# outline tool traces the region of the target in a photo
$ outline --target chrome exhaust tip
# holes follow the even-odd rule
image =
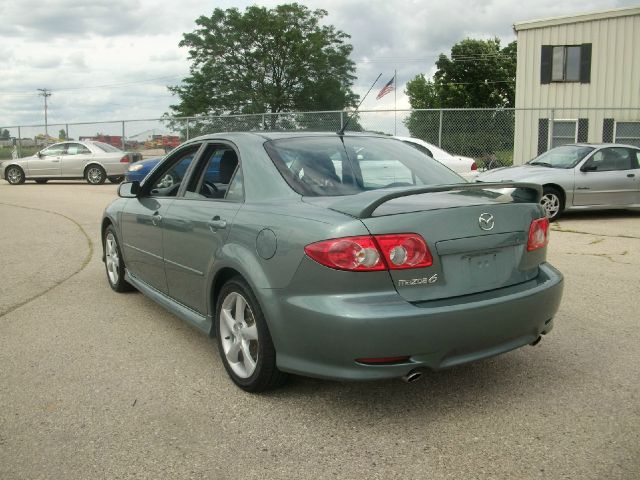
[[[409,372],[405,375],[400,378],[406,383],[412,383],[420,379],[422,375],[422,372],[418,370],[414,369]]]

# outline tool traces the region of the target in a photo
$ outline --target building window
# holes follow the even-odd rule
[[[551,141],[551,148],[553,148],[562,145],[576,143],[577,139],[577,120],[556,120],[552,122]]]
[[[581,45],[567,45],[559,46],[543,45],[541,53],[541,84],[547,84],[554,82],[573,82],[590,83],[591,57],[592,44],[583,44]]]
[[[580,81],[580,46],[554,46],[553,49],[552,74],[552,81]]]
[[[615,143],[627,144],[631,145],[640,146],[640,121],[634,122],[615,122]]]

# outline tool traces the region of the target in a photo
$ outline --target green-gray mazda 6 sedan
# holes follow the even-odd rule
[[[101,225],[107,277],[112,290],[121,292],[135,288],[207,334],[216,337],[222,361],[231,379],[245,391],[262,391],[276,387],[291,373],[330,379],[359,380],[399,377],[412,382],[426,369],[437,370],[500,354],[538,341],[550,331],[562,296],[563,276],[545,260],[550,226],[540,203],[541,187],[529,183],[470,184],[435,160],[394,138],[363,134],[242,132],[207,135],[188,141],[168,155],[142,182],[122,183],[119,188],[119,198],[106,208]],[[175,170],[182,180],[169,186],[161,181]]]

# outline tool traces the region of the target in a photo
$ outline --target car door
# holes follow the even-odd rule
[[[61,177],[83,177],[85,165],[93,158],[93,152],[84,145],[79,143],[71,142],[66,144],[66,149],[65,153],[61,158]]]
[[[168,210],[163,223],[164,245],[164,257],[169,291],[169,295],[182,304],[201,314],[206,316],[209,294],[207,284],[208,273],[212,268],[220,251],[224,245],[235,217],[244,200],[242,174],[237,153],[230,145],[218,143],[209,143],[201,156],[197,166],[188,182],[184,195],[173,203]]]
[[[625,147],[606,147],[598,150],[586,159],[575,171],[575,181],[574,206],[623,206],[632,204],[636,201],[638,186],[638,173],[635,155],[632,149]]]
[[[60,168],[62,156],[64,155],[66,148],[66,144],[61,143],[47,147],[28,159],[27,163],[28,169],[28,176],[33,177],[56,177],[60,176]]]
[[[192,144],[175,152],[161,163],[157,169],[151,174],[141,187],[140,195],[133,199],[129,200],[123,211],[121,220],[124,254],[129,272],[139,279],[160,292],[168,293],[163,256],[163,232],[162,227],[168,210],[175,200],[181,186],[179,182],[166,186],[163,179],[177,170],[188,170],[201,144]]]

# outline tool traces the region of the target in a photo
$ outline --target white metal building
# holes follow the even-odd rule
[[[614,142],[640,145],[640,6],[569,16],[514,23],[518,43],[516,83],[516,117],[514,147],[514,164],[520,164],[556,145],[577,142]]]

